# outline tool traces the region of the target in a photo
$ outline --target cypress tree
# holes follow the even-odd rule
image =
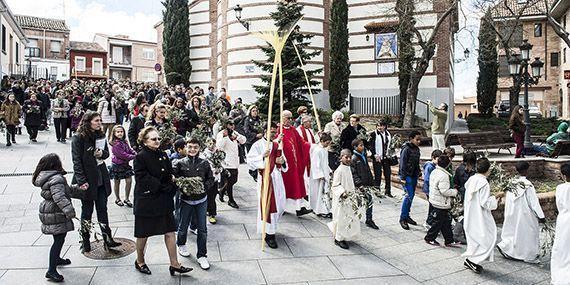
[[[308,51],[309,40],[314,36],[302,34],[297,26],[290,35],[282,52],[283,86],[284,94],[284,109],[295,112],[298,107],[303,105],[309,107],[311,104],[310,99],[306,97],[308,90],[303,71],[295,50],[293,46],[294,41],[305,64],[314,57],[320,54],[320,51]],[[268,45],[260,48],[267,56],[267,61],[253,61],[255,65],[261,68],[266,74],[261,76],[262,85],[254,85],[253,87],[256,92],[261,95],[256,102],[261,114],[267,114],[268,108],[271,78],[271,75],[275,53],[272,47]],[[303,8],[303,5],[297,3],[296,0],[280,0],[277,5],[277,11],[270,13],[270,15],[279,29],[284,28],[301,17]],[[278,119],[280,115],[279,110],[278,96],[279,92],[279,85],[277,80],[273,109],[273,120]],[[320,73],[322,69],[307,70],[311,87],[316,86],[320,83],[312,79],[316,73]],[[313,94],[320,92],[320,89],[312,88]]]
[[[479,35],[479,55],[478,57],[479,73],[477,81],[477,104],[479,112],[486,115],[492,115],[494,110],[493,108],[496,102],[497,87],[498,79],[498,69],[499,67],[497,49],[497,39],[492,24],[485,20],[481,20]]]
[[[166,0],[162,3],[165,8],[163,12],[163,26],[164,24],[163,39],[164,70],[168,84],[183,84],[189,87],[189,81],[192,69],[190,62],[190,42],[189,17],[188,0]]]
[[[329,97],[331,109],[338,110],[342,108],[346,105],[346,99],[348,95],[350,68],[348,53],[348,47],[349,43],[348,38],[348,8],[346,0],[334,0],[332,3],[330,28],[331,32],[330,36],[331,40],[330,47],[330,62]]]

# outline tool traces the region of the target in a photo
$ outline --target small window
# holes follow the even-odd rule
[[[2,25],[2,51],[6,52],[6,29],[4,25]]]
[[[156,59],[155,58],[155,53],[154,49],[147,48],[143,48],[143,59],[152,60]]]
[[[50,44],[50,51],[53,53],[59,53],[61,50],[61,42],[59,41],[51,41]]]
[[[537,37],[542,37],[542,23],[535,23],[534,26],[534,36]]]
[[[95,75],[103,75],[103,59],[101,58],[93,58],[92,61],[92,74]]]
[[[559,53],[557,52],[550,54],[550,59],[551,67],[555,67],[559,66]]]
[[[85,57],[76,56],[75,59],[75,70],[78,71],[85,71],[86,69],[86,61]]]
[[[50,75],[53,76],[57,76],[58,72],[58,66],[51,66],[50,69]]]
[[[28,47],[35,48],[39,47],[38,40],[39,39],[29,39]]]
[[[15,60],[16,63],[19,63],[20,59],[20,46],[18,42],[16,42],[15,47],[16,51],[15,52],[16,59]]]

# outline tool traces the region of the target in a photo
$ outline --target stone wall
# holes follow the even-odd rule
[[[552,192],[542,193],[538,193],[538,196],[541,207],[545,215],[546,219],[555,220],[557,216],[557,210],[555,198],[555,193],[553,190]],[[501,200],[496,210],[492,211],[493,216],[497,224],[502,224],[504,220],[504,209],[505,205],[504,200]],[[499,195],[502,196],[504,195]]]

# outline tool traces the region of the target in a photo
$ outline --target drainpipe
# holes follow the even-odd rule
[[[43,57],[45,60],[46,56],[46,31],[47,30],[43,29]]]

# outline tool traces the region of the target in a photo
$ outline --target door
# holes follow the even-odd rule
[[[114,46],[112,49],[112,53],[113,53],[112,57],[113,63],[123,63],[123,48],[121,47]]]

